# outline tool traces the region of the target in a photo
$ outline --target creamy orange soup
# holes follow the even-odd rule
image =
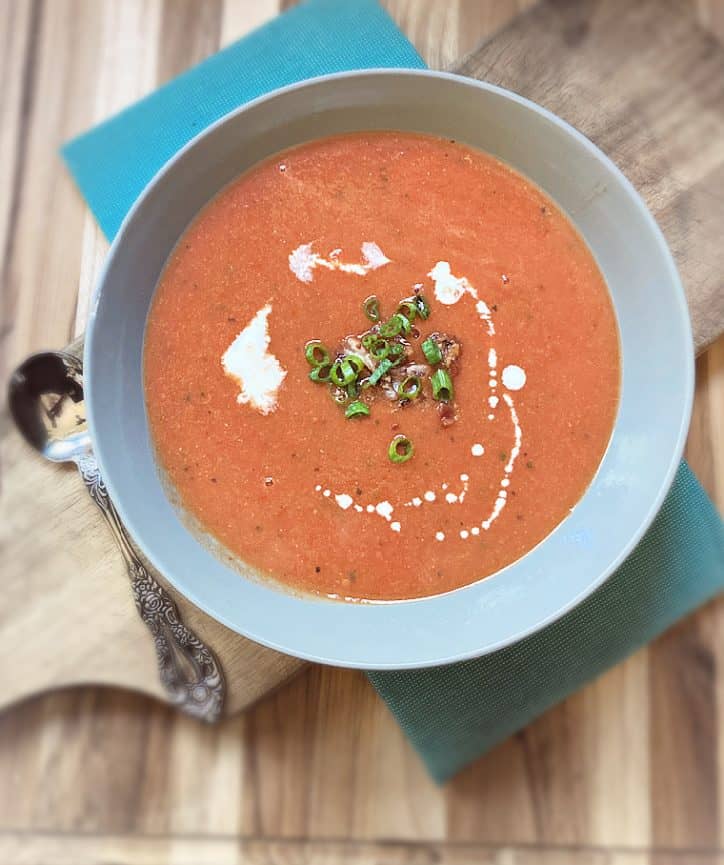
[[[178,243],[160,280],[148,319],[145,343],[145,389],[150,429],[160,463],[186,510],[218,541],[259,573],[296,589],[344,599],[402,599],[436,594],[476,581],[516,560],[545,538],[574,508],[597,470],[612,431],[620,389],[618,330],[606,285],[591,253],[566,216],[540,189],[496,159],[452,141],[412,134],[369,132],[318,140],[283,153],[251,169],[222,191],[199,215]]]

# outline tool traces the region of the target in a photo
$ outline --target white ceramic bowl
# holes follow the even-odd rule
[[[327,76],[277,91],[226,116],[191,142],[151,182],[126,219],[114,243],[94,297],[85,346],[86,392],[92,433],[100,466],[124,522],[151,561],[184,596],[233,630],[283,652],[326,663],[363,668],[402,668],[435,665],[480,655],[520,639],[564,614],[600,585],[633,548],[657,512],[670,485],[683,450],[693,394],[693,348],[685,298],[672,258],[658,227],[633,188],[615,166],[585,137],[543,108],[500,88],[442,72],[381,70]],[[165,494],[154,463],[142,391],[142,351],[146,317],[159,274],[176,241],[201,207],[240,172],[275,152],[315,137],[363,129],[413,130],[455,138],[501,158],[536,182],[566,211],[591,247],[610,287],[620,327],[623,362],[622,397],[612,440],[596,478],[572,514],[542,543],[518,561],[486,579],[446,594],[420,600],[360,605],[298,597],[244,576],[215,557],[187,528]]]

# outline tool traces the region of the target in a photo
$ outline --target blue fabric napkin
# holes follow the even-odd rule
[[[720,590],[724,584],[724,527],[713,505],[684,463],[658,517],[637,549],[610,580],[576,609],[537,634],[483,658],[431,670],[369,673],[369,678],[390,707],[435,779],[443,780],[567,695],[659,634],[666,627]],[[205,127],[239,105],[280,86],[325,73],[360,68],[425,66],[414,49],[374,0],[309,0],[194,68],[63,148],[63,157],[107,237],[112,238],[140,192],[166,160]]]

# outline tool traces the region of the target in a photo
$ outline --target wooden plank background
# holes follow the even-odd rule
[[[483,863],[487,865],[656,865],[724,863],[724,725],[724,601],[715,602],[545,716],[439,790],[429,780],[388,713],[359,673],[315,668],[244,715],[207,729],[148,699],[115,691],[87,689],[39,697],[0,716],[0,863],[115,863],[119,865],[261,863]],[[278,12],[278,0],[0,0],[0,247],[2,251],[0,371],[3,375],[29,350],[65,344],[75,330],[77,298],[81,316],[107,246],[55,155],[59,144]],[[521,0],[385,0],[387,7],[432,67],[447,67],[529,3]],[[724,509],[724,341],[698,360],[697,398],[687,456],[708,490]],[[696,0],[700,20],[724,37],[724,2]]]

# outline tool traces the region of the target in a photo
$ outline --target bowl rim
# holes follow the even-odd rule
[[[271,649],[309,661],[342,667],[375,670],[421,669],[464,661],[494,652],[540,631],[567,614],[596,590],[617,570],[638,544],[658,513],[673,482],[683,454],[693,407],[695,364],[690,315],[683,286],[673,256],[659,226],[635,187],[612,160],[586,136],[565,120],[539,104],[506,88],[456,73],[424,69],[382,67],[336,72],[298,81],[262,95],[230,111],[202,130],[174,154],[150,180],[124,218],[113,240],[90,300],[83,355],[87,414],[94,450],[102,477],[124,525],[150,562],[181,596],[206,614],[235,632]],[[365,77],[382,79],[400,77],[446,80],[458,85],[484,90],[511,101],[547,120],[573,139],[612,174],[620,188],[639,213],[657,246],[661,262],[667,270],[676,299],[676,314],[688,335],[687,351],[681,357],[686,385],[675,445],[672,449],[662,479],[645,516],[610,563],[586,583],[585,587],[551,612],[495,641],[486,642],[482,634],[479,648],[453,652],[446,656],[418,661],[369,661],[330,657],[284,645],[246,627],[242,630],[233,617],[201,600],[196,591],[179,584],[175,577],[164,570],[153,547],[141,540],[128,509],[109,472],[103,439],[96,434],[98,429],[92,396],[94,385],[92,356],[97,352],[95,322],[106,279],[123,244],[127,230],[160,180],[174,170],[176,166],[198,142],[234,118],[283,95],[329,82]],[[526,558],[527,554],[488,577],[443,594],[388,603],[402,605],[427,603],[439,598],[460,593],[503,573]],[[367,608],[384,606],[387,602],[353,605],[322,600],[326,603]],[[543,546],[560,527],[562,522],[537,547]],[[589,487],[580,501],[588,495]]]

